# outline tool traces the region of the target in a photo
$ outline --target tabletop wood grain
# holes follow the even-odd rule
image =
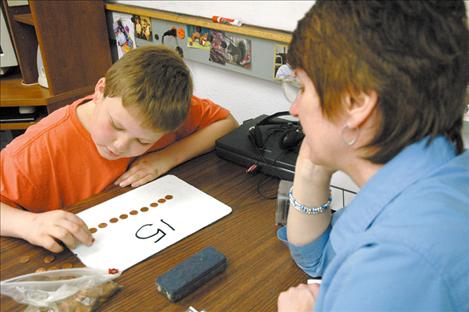
[[[259,174],[254,176],[246,175],[243,168],[221,159],[213,152],[192,160],[174,169],[170,173],[189,183],[204,192],[223,202],[232,208],[232,213],[216,222],[152,256],[124,272],[116,281],[124,288],[101,307],[101,311],[184,311],[190,306],[209,312],[222,311],[276,311],[277,298],[279,293],[306,280],[307,276],[292,261],[288,249],[276,236],[275,214],[276,200],[269,200],[260,195],[257,190],[259,184],[262,192],[271,195],[276,194],[279,180]],[[200,250],[211,245],[223,253],[229,259],[226,271],[211,280],[194,292],[176,303],[171,303],[156,290],[155,278]],[[44,256],[52,254],[41,248],[33,246],[21,240],[2,237],[0,246],[1,268],[0,272],[2,280],[33,272],[40,267],[59,267],[65,263],[81,265],[80,261],[68,250],[56,255],[56,260],[48,265],[43,262]],[[78,212],[130,190],[113,187],[91,198],[69,208],[70,211]],[[1,296],[1,311],[23,311],[26,307],[5,296]],[[27,254],[31,260],[25,264],[20,263],[20,258]]]

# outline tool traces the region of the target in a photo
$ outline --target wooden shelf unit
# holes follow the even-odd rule
[[[21,76],[13,78],[1,78],[1,96],[0,107],[13,106],[46,106],[49,113],[56,109],[68,104],[76,99],[92,93],[95,85],[99,78],[103,77],[112,63],[111,52],[107,28],[104,4],[102,0],[87,1],[77,0],[60,1],[50,0],[29,0],[29,5],[9,6],[7,0],[2,0],[1,4],[10,32],[21,72]],[[38,85],[37,52],[39,47],[48,84],[48,89]],[[27,127],[31,123],[19,124],[10,127]],[[1,128],[6,130],[6,124],[2,123]]]

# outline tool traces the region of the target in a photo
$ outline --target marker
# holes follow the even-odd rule
[[[237,26],[241,26],[242,24],[242,22],[238,20],[234,19],[217,16],[212,16],[212,21],[216,23],[227,24]]]

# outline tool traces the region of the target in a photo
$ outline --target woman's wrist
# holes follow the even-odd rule
[[[330,184],[332,173],[331,171],[319,166],[315,166],[309,170],[308,174],[298,174],[295,172],[292,194],[295,199],[307,207],[318,207],[327,202],[330,195]]]

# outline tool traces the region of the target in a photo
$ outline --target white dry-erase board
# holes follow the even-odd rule
[[[115,268],[122,272],[160,251],[194,233],[232,212],[231,208],[200,190],[172,175],[167,175],[152,182],[90,208],[77,215],[86,222],[93,234],[95,241],[91,247],[81,245],[72,250],[86,266],[104,270]]]

